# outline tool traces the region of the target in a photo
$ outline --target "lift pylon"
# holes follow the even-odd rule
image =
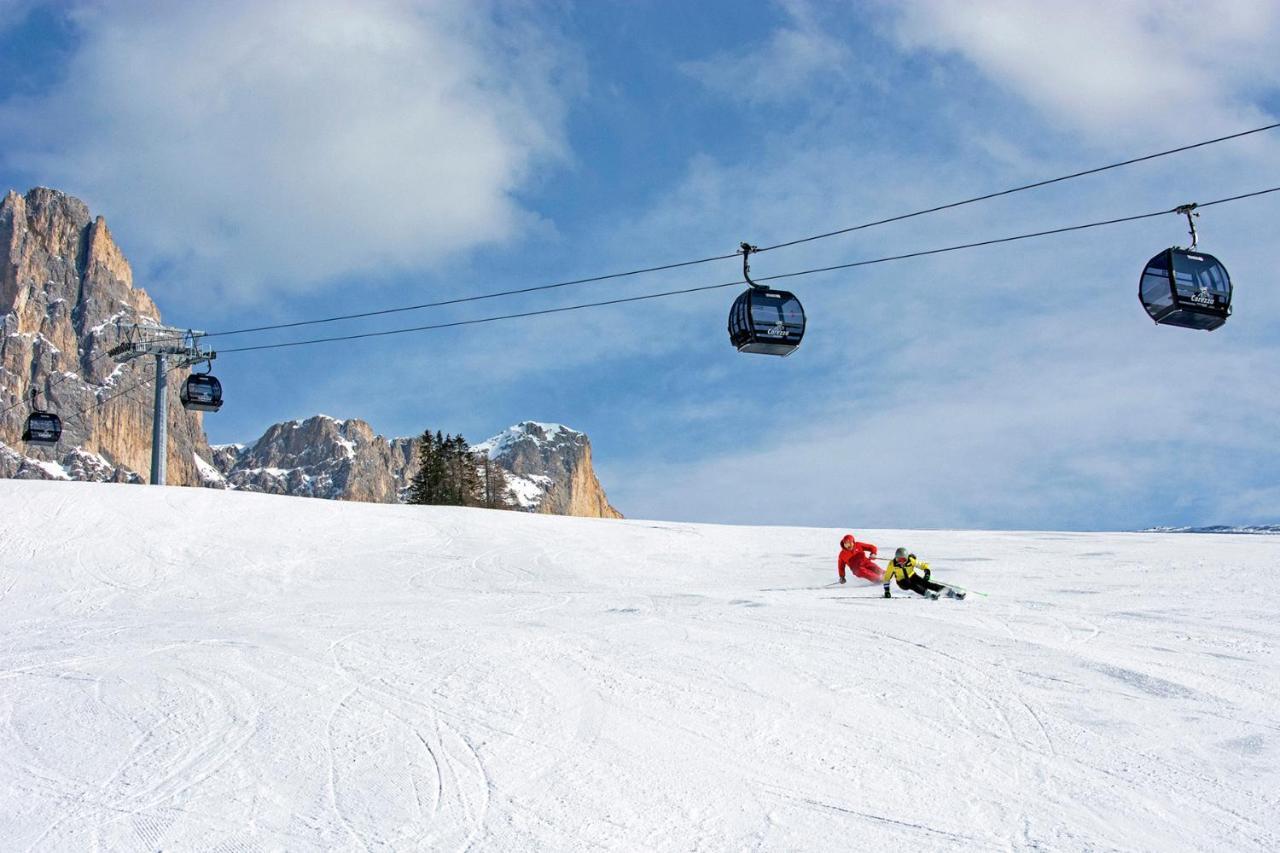
[[[186,367],[205,361],[212,362],[217,356],[216,352],[201,346],[199,340],[205,333],[200,331],[148,324],[134,324],[118,327],[122,340],[108,352],[118,362],[122,363],[146,356],[154,356],[156,373],[150,484],[164,486],[166,478],[167,456],[167,376],[170,367]]]

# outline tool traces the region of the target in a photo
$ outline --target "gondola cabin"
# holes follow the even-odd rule
[[[1211,255],[1191,249],[1170,248],[1159,253],[1148,262],[1140,280],[1139,296],[1144,308],[1155,323],[1194,329],[1213,330],[1223,325],[1231,313],[1232,284],[1224,266]]]
[[[729,315],[728,330],[731,342],[739,352],[788,356],[800,345],[805,329],[805,314],[800,301],[791,292],[774,290],[759,286],[753,286],[744,291],[734,302]]]
[[[53,445],[59,441],[62,430],[60,418],[57,414],[47,412],[37,411],[28,416],[22,438],[24,442],[41,445]]]
[[[217,412],[222,406],[222,388],[218,379],[214,376],[207,374],[195,373],[188,376],[180,392],[180,400],[185,408],[191,410]]]

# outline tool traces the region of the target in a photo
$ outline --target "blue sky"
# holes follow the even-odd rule
[[[1269,123],[1280,114],[1280,6],[1226,2],[941,3],[412,3],[48,4],[0,0],[0,175],[11,189],[50,185],[83,198],[109,225],[167,322],[213,331],[404,305],[732,252],[741,239],[766,245]],[[735,354],[723,328],[735,289],[529,320],[218,358],[228,405],[204,421],[213,442],[252,441],[271,423],[318,413],[365,419],[388,437],[440,428],[478,441],[523,418],[564,423],[589,433],[609,497],[630,517],[847,526],[1126,529],[1158,524],[1275,522],[1280,515],[1277,240],[1280,194],[1205,210],[1201,246],[1224,260],[1237,283],[1236,316],[1215,334],[1153,327],[1134,298],[1142,263],[1162,247],[1185,242],[1185,224],[1173,216],[1072,235],[795,279],[810,320],[804,346],[788,360]],[[760,276],[1149,211],[1280,185],[1280,131],[1008,198],[757,256],[751,268]],[[741,266],[732,260],[653,275],[370,320],[214,340],[219,348],[456,320],[734,280]]]

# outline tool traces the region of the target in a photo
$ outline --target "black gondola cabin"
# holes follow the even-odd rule
[[[218,379],[214,376],[207,374],[196,373],[189,375],[181,390],[180,399],[184,407],[191,410],[218,412],[222,404],[222,388]]]
[[[789,355],[799,346],[805,330],[805,315],[801,303],[792,293],[753,286],[742,293],[735,301],[729,314],[728,329],[731,342],[739,352],[785,356]]]
[[[28,443],[44,445],[53,445],[59,441],[62,429],[60,418],[57,414],[47,412],[37,411],[28,416],[25,429],[22,435],[22,440]]]
[[[1194,329],[1213,330],[1223,325],[1231,313],[1232,284],[1225,268],[1214,256],[1191,249],[1170,248],[1159,253],[1148,262],[1140,280],[1139,296],[1144,308],[1155,323]]]

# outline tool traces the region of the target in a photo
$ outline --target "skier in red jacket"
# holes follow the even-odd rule
[[[869,551],[871,556],[875,556],[879,552],[876,545],[857,541],[852,534],[846,534],[841,541],[841,549],[838,562],[839,583],[844,584],[846,580],[846,567],[850,568],[856,576],[879,583],[882,579],[882,572],[867,553]]]

